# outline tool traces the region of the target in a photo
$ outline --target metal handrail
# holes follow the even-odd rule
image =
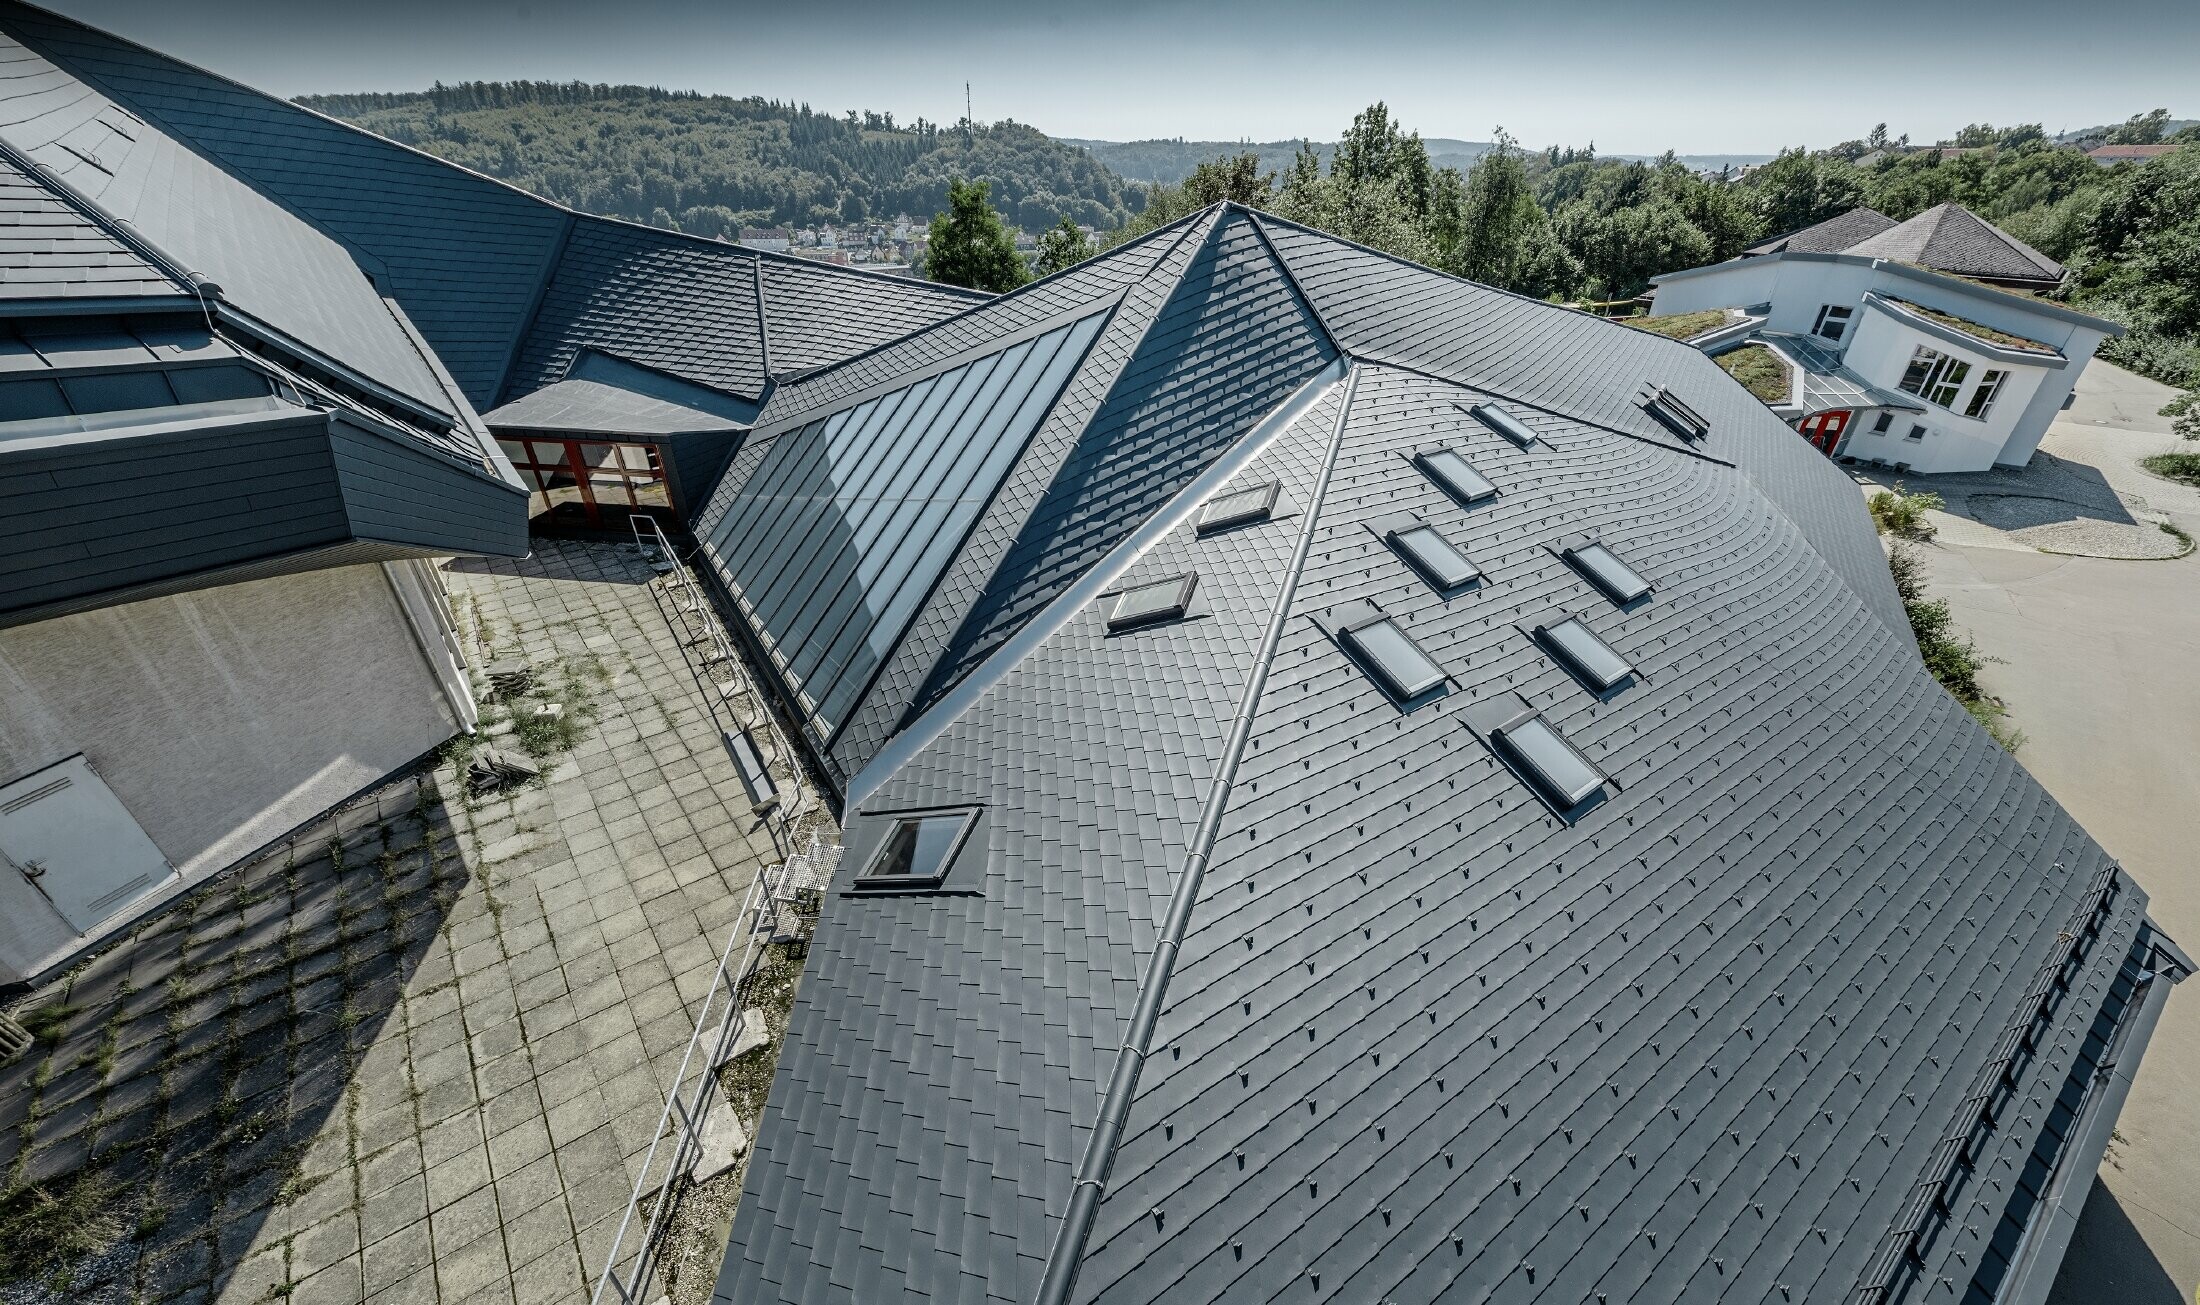
[[[753,701],[755,717],[760,720],[776,758],[784,760],[790,772],[791,800],[780,804],[782,830],[792,841],[794,817],[807,809],[808,794],[803,783],[800,760],[762,693],[748,679],[743,661],[721,622],[713,618],[715,609],[654,517],[638,512],[628,519],[637,545],[646,551],[654,550],[671,569],[665,577],[676,586],[679,599],[665,615],[669,626],[675,624],[685,644],[707,641],[712,647],[712,661],[722,661],[733,669],[745,697]],[[715,722],[725,699],[691,662],[689,668]],[[737,731],[751,730],[751,722],[735,714],[731,722]],[[663,609],[662,597],[653,587],[652,592]],[[689,618],[695,617],[702,627],[699,632]],[[772,776],[775,789],[780,780]]]
[[[785,875],[784,865],[758,875],[752,883],[722,955],[656,1129],[590,1302],[599,1305],[614,1296],[624,1305],[634,1305],[654,1266],[652,1254],[672,1202],[674,1185],[692,1163],[701,1144],[701,1127],[716,1088],[715,1074],[740,1026],[739,985],[755,967],[760,939],[767,944],[777,930],[777,896],[770,885],[775,874]],[[727,993],[726,1012],[704,1069],[684,1101],[682,1089],[710,1023],[711,1011],[721,991]],[[646,1196],[654,1189],[660,1193],[628,1274],[621,1280],[620,1264],[628,1233]],[[678,1140],[660,1177],[656,1162],[662,1142],[676,1132]],[[741,960],[734,964],[737,946]]]
[[[666,1102],[590,1301],[596,1305],[615,1299],[623,1305],[634,1305],[654,1273],[656,1249],[679,1181],[686,1175],[700,1152],[703,1126],[716,1093],[716,1075],[741,1027],[741,987],[755,968],[761,949],[779,933],[781,898],[791,897],[799,862],[820,863],[824,855],[815,838],[807,857],[795,855],[757,875],[745,895],[679,1067],[667,1091]],[[651,586],[669,626],[681,639],[684,657],[716,725],[723,701],[683,649],[706,640],[715,656],[732,668],[747,697],[753,698],[776,754],[790,766],[793,802],[779,807],[783,826],[792,837],[791,807],[801,807],[804,792],[797,757],[780,732],[768,704],[748,679],[745,668],[708,601],[655,519],[639,512],[629,519],[637,545],[664,558],[680,599],[665,611],[662,592]],[[688,1082],[723,992],[726,998],[710,1051],[692,1085]],[[628,1238],[644,1202],[653,1190],[659,1194],[638,1244],[628,1251]],[[667,1161],[660,1167],[659,1154],[668,1137],[676,1138]],[[807,864],[799,877],[806,881],[815,877],[816,864]],[[736,728],[749,728],[735,716]]]

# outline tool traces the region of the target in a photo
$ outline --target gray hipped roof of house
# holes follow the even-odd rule
[[[1853,245],[1841,252],[1914,264],[1940,272],[1979,279],[2050,287],[2060,282],[2064,271],[2061,264],[1956,204],[1943,203]]]
[[[1858,207],[1810,226],[1765,240],[1744,250],[1744,256],[1759,256],[1787,252],[1806,252],[1829,253],[1844,251],[1861,241],[1897,226],[1896,220],[1867,207]]]
[[[1698,350],[1445,276],[1270,217],[1221,205],[908,339],[779,388],[700,523],[705,551],[845,799],[845,852],[811,949],[717,1292],[728,1303],[1691,1300],[2038,1300],[2061,1252],[2040,1205],[2096,1164],[2117,1105],[2101,1066],[2134,1063],[2169,983],[2190,966],[2145,920],[2143,893],[1924,670],[1852,484]],[[971,813],[937,888],[858,889],[905,812]],[[1506,733],[1535,720],[1569,744],[1593,781],[1580,798],[1554,796]],[[1628,668],[1597,687],[1536,632],[1570,616]],[[1446,540],[1479,574],[1439,589],[1400,538],[1419,529]],[[1616,601],[1576,550],[1598,542],[1650,588]],[[1202,505],[1273,486],[1268,514],[1202,531]],[[1128,626],[1116,599],[1146,586],[1185,602],[1180,617]],[[1400,702],[1383,668],[1410,646],[1434,663],[1434,684]],[[1495,490],[1447,490],[1420,459],[1449,449]],[[949,478],[919,486],[880,474],[920,447]]]
[[[1764,241],[1744,251],[1744,258],[1787,253],[1840,253],[1904,263],[1948,274],[2025,287],[2052,287],[2064,274],[2060,264],[1957,204],[1944,202],[1899,223],[1870,208],[1858,207],[1809,227]]]

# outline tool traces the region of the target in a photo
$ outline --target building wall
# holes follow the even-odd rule
[[[1910,465],[1916,471],[1930,473],[1985,470],[1995,464],[2028,414],[2032,400],[2046,378],[2059,374],[2044,368],[2000,361],[1925,332],[1884,311],[1868,306],[1859,309],[1844,360],[1852,370],[1885,390],[1895,391],[1917,347],[1927,347],[1970,365],[1952,408],[1943,408],[1920,398],[1924,413],[1897,412],[1887,435],[1874,435],[1865,419],[1842,450],[1844,455]],[[1962,415],[1988,369],[2009,373],[1984,420]],[[1912,425],[1923,425],[1928,433],[1919,441],[1904,438]]]
[[[382,566],[355,566],[285,576],[141,602],[0,630],[0,781],[21,775],[83,752],[186,881],[226,866],[438,745],[458,731],[461,724]]]
[[[1670,315],[1720,307],[1771,305],[1764,330],[1810,334],[1823,304],[1854,306],[1851,328],[1837,345],[1848,368],[1887,391],[1896,389],[1916,345],[1923,344],[1971,363],[1970,375],[1953,411],[1928,404],[1924,416],[1897,412],[1889,434],[1877,437],[1869,430],[1877,410],[1860,411],[1842,454],[1908,464],[1919,472],[1981,471],[1996,465],[2022,466],[2030,459],[2104,335],[2100,330],[2035,310],[2025,298],[1943,277],[1918,278],[1885,263],[1775,256],[1735,261],[1659,284],[1653,297],[1653,313]],[[1994,359],[1920,330],[1864,304],[1867,291],[1912,302],[2051,345],[2065,354],[2067,366],[2050,368]],[[1984,370],[1990,368],[2012,373],[1985,422],[1960,415]],[[1916,443],[1902,438],[1913,422],[1925,425],[1928,434]]]

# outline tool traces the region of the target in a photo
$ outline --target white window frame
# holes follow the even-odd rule
[[[1918,396],[1935,405],[1952,411],[1971,366],[1969,362],[1924,345],[1918,345],[1898,384],[1899,389]]]
[[[1840,342],[1854,317],[1854,308],[1846,305],[1824,304],[1820,308],[1811,333],[1829,341]]]
[[[1985,369],[1963,413],[1965,417],[1982,421],[1987,419],[2009,377],[2008,369]]]

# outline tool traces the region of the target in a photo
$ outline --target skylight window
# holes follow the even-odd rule
[[[939,887],[978,814],[973,809],[908,815],[898,818],[886,839],[855,883],[859,889],[915,889]]]
[[[1473,406],[1469,411],[1484,424],[1523,448],[1534,447],[1539,442],[1535,432],[1504,408],[1491,403],[1481,403]]]
[[[1382,616],[1339,631],[1344,642],[1395,699],[1401,702],[1409,701],[1440,686],[1446,677],[1442,669],[1389,617]]]
[[[1119,595],[1107,622],[1110,632],[1127,630],[1181,618],[1185,615],[1197,580],[1197,573],[1186,573],[1178,577],[1126,590]]]
[[[1389,532],[1387,541],[1434,586],[1441,591],[1456,590],[1480,578],[1479,568],[1437,530],[1425,524],[1418,524]]]
[[[1709,432],[1708,420],[1664,386],[1649,386],[1640,401],[1645,410],[1677,433],[1689,438],[1700,438]]]
[[[1577,618],[1568,617],[1549,625],[1536,627],[1534,632],[1538,640],[1566,667],[1594,691],[1601,693],[1623,682],[1635,672],[1632,666]]]
[[[1601,543],[1590,544],[1564,550],[1563,557],[1615,603],[1623,606],[1650,594],[1652,586],[1648,582]]]
[[[1510,725],[1490,731],[1498,747],[1556,809],[1562,812],[1572,810],[1604,787],[1609,778],[1541,716],[1528,716]]]
[[[1414,456],[1416,465],[1463,504],[1471,504],[1497,496],[1497,487],[1479,472],[1457,451],[1446,448]]]
[[[1196,533],[1204,535],[1270,519],[1278,496],[1279,484],[1271,482],[1221,496],[1209,501],[1202,509],[1197,521]]]

